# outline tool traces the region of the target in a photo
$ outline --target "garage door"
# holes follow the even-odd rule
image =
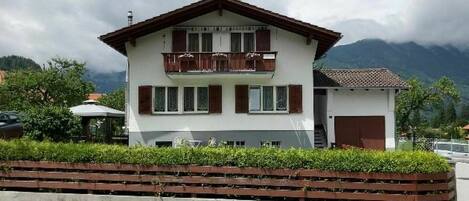
[[[336,116],[335,119],[335,139],[337,146],[347,145],[370,149],[385,150],[385,120],[384,116],[368,116],[364,117],[352,116]]]

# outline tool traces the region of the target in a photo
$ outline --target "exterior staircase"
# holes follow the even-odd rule
[[[327,148],[327,138],[325,130],[323,125],[317,125],[315,126],[314,135],[314,147],[317,148]]]

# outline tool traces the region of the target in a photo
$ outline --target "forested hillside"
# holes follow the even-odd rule
[[[428,84],[443,76],[447,76],[454,80],[460,90],[465,101],[469,101],[469,51],[460,49],[450,46],[424,46],[413,42],[401,43],[391,43],[381,40],[369,39],[355,42],[351,44],[333,47],[327,54],[323,61],[327,67],[334,68],[357,68],[380,67],[386,67],[399,74],[405,78],[416,77]]]
[[[21,57],[23,56],[9,55],[11,56],[6,56],[0,57],[0,70],[4,70],[6,71],[20,69],[32,69],[37,70],[41,68],[39,64],[36,63],[36,62],[29,58]]]

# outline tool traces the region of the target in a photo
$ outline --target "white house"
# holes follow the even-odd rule
[[[370,80],[364,85],[349,85],[339,82],[320,82],[316,87],[315,77],[320,77],[327,81],[334,81],[337,77],[334,70],[328,70],[313,72],[312,62],[319,58],[341,38],[342,34],[278,14],[237,0],[203,0],[158,16],[123,28],[99,37],[102,41],[128,57],[128,83],[127,118],[129,133],[129,144],[143,144],[157,146],[172,146],[177,139],[184,139],[198,143],[206,143],[211,138],[236,146],[259,146],[266,144],[282,147],[308,147],[345,144],[378,149],[394,149],[394,97],[397,90],[407,86],[389,71],[382,69],[363,71],[364,75],[377,71],[380,76],[362,77],[359,70],[340,71],[346,78],[349,73],[359,80]],[[371,131],[367,133],[349,132],[350,129]],[[386,85],[377,85],[383,82],[391,82]],[[349,124],[360,125],[354,129]]]

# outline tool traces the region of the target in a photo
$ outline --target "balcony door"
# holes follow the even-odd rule
[[[190,52],[213,52],[213,33],[188,33],[187,44],[187,50]]]

